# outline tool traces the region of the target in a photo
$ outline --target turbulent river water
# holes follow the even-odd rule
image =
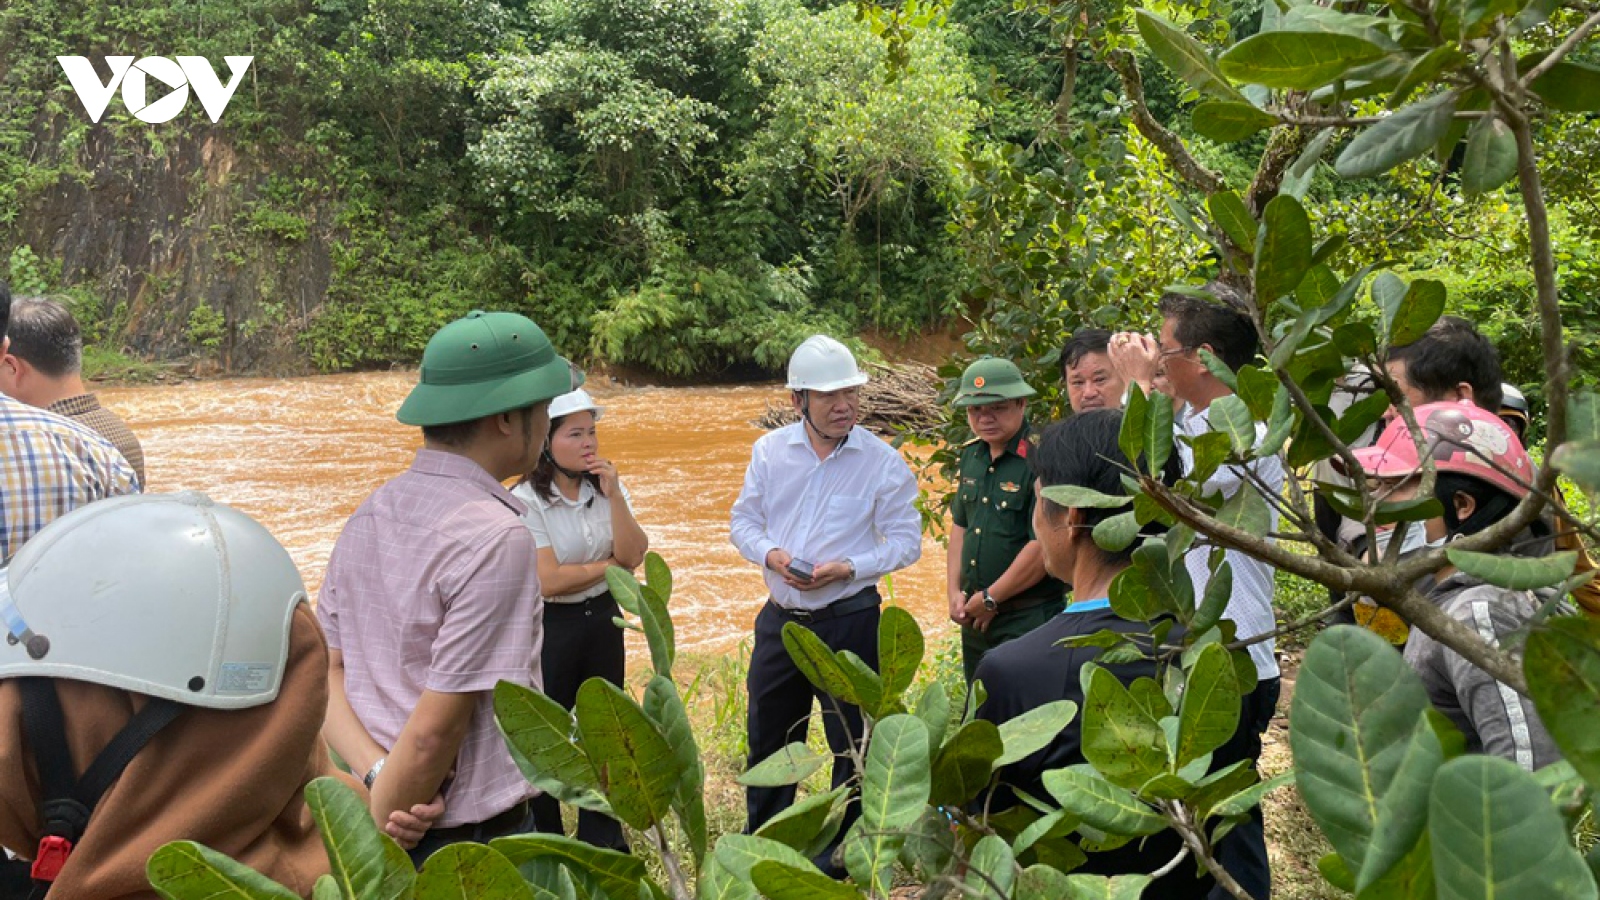
[[[331,549],[346,519],[372,490],[406,468],[420,442],[419,431],[396,423],[392,414],[416,380],[415,372],[393,372],[292,379],[238,379],[101,390],[101,401],[124,417],[143,441],[150,491],[198,490],[259,518],[290,551],[315,599]],[[742,559],[728,539],[728,514],[740,488],[752,442],[763,433],[753,422],[769,402],[785,399],[781,387],[769,386],[662,388],[594,387],[592,391],[607,410],[598,428],[602,454],[616,462],[653,549],[664,557],[674,572],[673,612],[680,649],[707,654],[733,653],[746,638],[765,595],[759,570]],[[943,547],[926,537],[921,561],[891,578],[892,601],[914,612],[931,640],[954,627],[945,616]],[[630,660],[644,660],[642,641],[632,641]]]

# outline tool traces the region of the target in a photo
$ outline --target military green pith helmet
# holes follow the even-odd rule
[[[956,407],[966,407],[984,405],[1005,400],[1030,397],[1036,395],[1037,391],[1027,384],[1017,366],[1008,360],[992,357],[983,357],[974,362],[965,370],[960,387],[953,401]]]
[[[422,358],[420,380],[396,413],[399,421],[410,426],[433,426],[465,422],[550,400],[582,385],[585,376],[557,354],[543,331],[527,317],[515,313],[475,311],[441,328],[428,342]]]

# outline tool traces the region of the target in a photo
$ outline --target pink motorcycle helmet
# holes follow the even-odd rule
[[[1495,414],[1464,400],[1426,404],[1415,408],[1415,417],[1423,433],[1422,449],[1432,456],[1437,471],[1458,473],[1488,482],[1516,498],[1524,497],[1533,478],[1533,465],[1522,443],[1510,426]],[[1401,478],[1418,473],[1422,466],[1417,447],[1407,423],[1398,414],[1390,422],[1374,445],[1353,452],[1368,477]]]

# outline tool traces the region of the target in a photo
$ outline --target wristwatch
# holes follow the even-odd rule
[[[986,587],[981,593],[984,609],[990,612],[997,612],[998,605],[991,595]]]
[[[383,768],[386,761],[387,757],[382,757],[376,761],[372,767],[363,778],[363,782],[366,788],[370,790],[376,778]]]

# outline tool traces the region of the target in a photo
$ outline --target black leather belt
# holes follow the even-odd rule
[[[881,598],[875,586],[871,586],[851,596],[837,600],[822,608],[815,610],[800,610],[786,608],[769,599],[769,603],[781,615],[801,624],[808,624],[837,618],[874,607],[881,603]]]

